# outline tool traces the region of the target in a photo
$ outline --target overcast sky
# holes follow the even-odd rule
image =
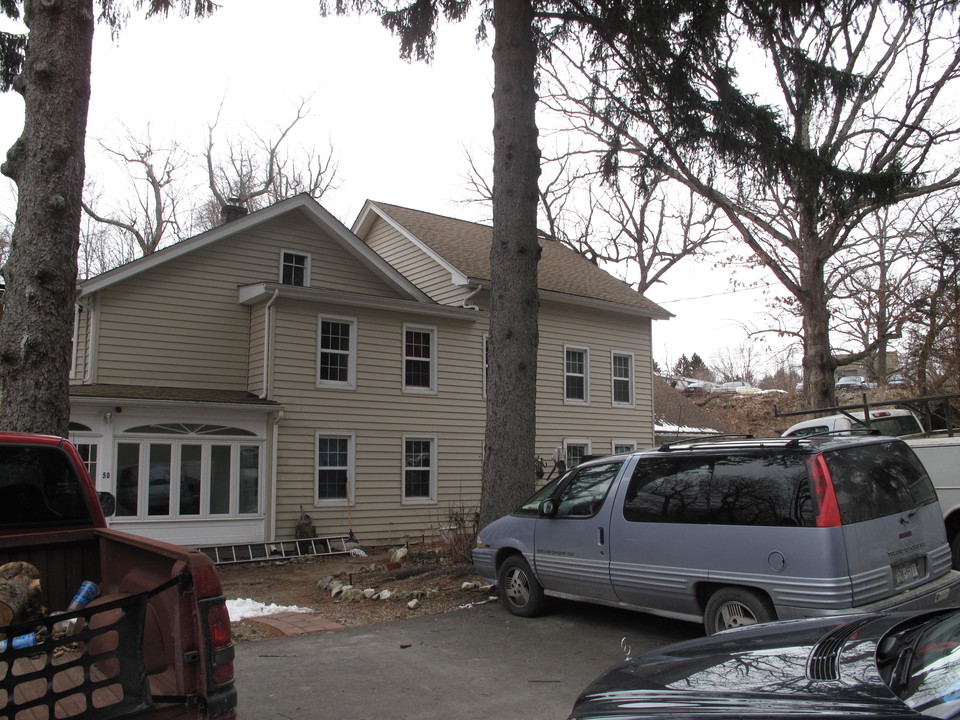
[[[472,196],[466,186],[467,153],[487,164],[492,145],[492,66],[490,45],[476,46],[474,21],[442,28],[433,65],[400,61],[397,41],[373,17],[319,17],[316,0],[290,0],[268,5],[258,0],[223,0],[221,9],[207,20],[132,20],[114,42],[102,26],[97,29],[93,65],[93,87],[88,128],[88,174],[99,178],[107,190],[117,179],[111,167],[95,161],[91,147],[93,139],[113,140],[128,130],[150,134],[158,145],[173,137],[198,157],[203,151],[207,127],[223,102],[220,126],[225,135],[252,127],[266,135],[290,121],[300,100],[307,98],[313,115],[299,126],[296,142],[324,149],[330,142],[339,161],[340,188],[325,196],[322,204],[349,227],[367,198],[475,221],[489,221],[487,209],[463,202]],[[731,292],[728,272],[689,262],[671,271],[666,285],[647,294],[678,317],[654,324],[653,356],[662,364],[696,352],[709,362],[716,353],[746,341],[740,323],[751,322],[764,307],[764,296],[760,291]],[[9,148],[22,130],[23,112],[19,94],[0,94],[0,145]],[[0,197],[0,214],[12,218],[15,208],[8,180]]]

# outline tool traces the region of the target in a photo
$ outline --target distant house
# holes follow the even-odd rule
[[[71,433],[100,489],[114,492],[119,503],[113,526],[186,545],[226,544],[291,538],[302,511],[310,515],[319,535],[355,534],[363,542],[376,545],[437,533],[455,512],[476,507],[479,497],[485,410],[485,350],[488,314],[490,227],[375,202],[367,202],[350,231],[308,196],[297,196],[80,283],[71,394]],[[555,454],[574,465],[582,455],[618,451],[654,443],[650,323],[670,314],[556,241],[542,239],[537,453],[551,462]]]

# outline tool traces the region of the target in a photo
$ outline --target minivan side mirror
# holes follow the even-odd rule
[[[554,501],[551,497],[542,501],[539,506],[539,512],[541,517],[552,517],[556,512],[556,506]]]

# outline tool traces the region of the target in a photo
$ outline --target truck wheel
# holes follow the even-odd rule
[[[521,555],[516,554],[507,558],[503,563],[498,574],[498,585],[501,599],[506,607],[512,614],[522,617],[534,617],[542,611],[545,601],[542,587],[534,575],[529,565]]]
[[[704,626],[708,635],[727,629],[769,622],[776,620],[776,613],[770,601],[764,595],[752,590],[736,587],[725,587],[716,591],[707,602],[704,619]]]

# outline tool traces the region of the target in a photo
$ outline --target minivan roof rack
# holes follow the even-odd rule
[[[674,446],[695,443],[708,443],[728,439],[753,439],[756,437],[751,434],[718,434],[706,436],[676,440],[662,444],[658,449],[660,452],[668,452],[672,450]]]

